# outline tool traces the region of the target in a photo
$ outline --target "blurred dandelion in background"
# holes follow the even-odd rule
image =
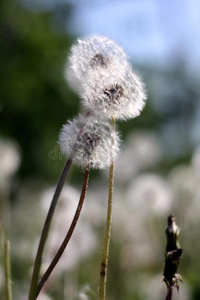
[[[79,192],[77,189],[67,186],[65,186],[58,204],[57,210],[54,222],[53,222],[50,236],[46,252],[44,255],[45,261],[44,263],[47,267],[50,263],[54,254],[57,250],[59,244],[60,245],[66,233],[66,228],[68,228],[74,215],[79,197]],[[75,231],[72,239],[68,247],[64,253],[61,259],[56,273],[61,272],[78,267],[81,260],[93,253],[96,248],[97,242],[96,236],[94,231],[90,225],[89,220],[85,218],[81,218],[78,225],[79,229]],[[43,194],[41,201],[41,208],[44,216],[45,216],[49,207],[49,203],[55,189],[56,188],[52,188],[46,190]]]
[[[11,178],[13,174],[17,171],[20,165],[21,158],[20,155],[20,151],[19,146],[15,143],[9,140],[1,139],[0,142],[0,170],[1,168],[0,179],[1,189],[3,189],[7,184]]]

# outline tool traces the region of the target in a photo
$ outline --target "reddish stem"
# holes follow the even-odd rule
[[[42,288],[52,272],[62,255],[70,239],[75,228],[80,215],[81,210],[82,208],[86,193],[88,184],[89,176],[89,166],[88,166],[85,171],[84,176],[84,180],[82,189],[79,202],[73,220],[69,229],[61,245],[51,263],[38,284],[37,288],[36,297],[38,296]]]

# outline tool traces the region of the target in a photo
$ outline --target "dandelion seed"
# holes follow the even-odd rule
[[[83,115],[78,115],[80,116],[75,119],[62,127],[59,139],[59,143],[61,150],[67,157],[71,157],[74,163],[85,168],[88,164],[94,168],[104,168],[110,165],[113,158],[116,158],[117,153],[119,149],[119,138],[117,132],[113,130],[109,121],[103,121],[100,119],[98,120],[93,116],[86,119]]]

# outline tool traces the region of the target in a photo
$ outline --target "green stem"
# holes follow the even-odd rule
[[[44,250],[45,245],[48,235],[50,226],[57,202],[63,187],[65,180],[70,168],[72,163],[72,159],[68,159],[62,173],[56,189],[49,209],[44,226],[42,232],[37,252],[32,276],[30,289],[29,296],[29,300],[34,300],[36,299],[36,295],[37,285],[39,280],[39,276],[41,265],[42,257]]]
[[[114,185],[114,160],[113,160],[110,166],[109,175],[109,185],[108,200],[107,215],[106,228],[105,232],[104,245],[101,263],[100,276],[100,277],[99,300],[105,300],[106,296],[107,273],[108,263],[109,249],[111,233],[112,210],[113,197]],[[113,127],[115,130],[115,121],[116,120],[112,119]]]
[[[6,300],[12,300],[12,291],[11,284],[12,286],[11,275],[10,256],[10,242],[11,241],[7,240],[5,242],[5,271],[6,291]]]
[[[63,241],[54,258],[46,271],[42,277],[37,287],[37,290],[36,297],[38,296],[42,288],[52,272],[58,262],[64,251],[70,239],[75,228],[80,215],[80,214],[83,204],[87,190],[88,183],[89,177],[89,166],[88,166],[85,171],[84,176],[84,180],[80,197],[76,212],[75,213],[73,220],[69,229]]]

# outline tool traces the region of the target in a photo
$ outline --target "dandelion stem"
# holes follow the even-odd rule
[[[172,295],[173,287],[169,287],[167,293],[165,300],[171,300],[172,299]]]
[[[62,255],[70,239],[75,228],[80,215],[80,214],[83,204],[87,190],[88,183],[89,177],[89,166],[88,166],[85,171],[84,176],[84,180],[80,197],[76,212],[75,213],[75,214],[70,227],[61,245],[51,263],[46,271],[42,277],[37,287],[36,297],[38,296],[42,288],[52,272]]]
[[[5,284],[6,292],[6,300],[12,300],[12,291],[11,284],[12,286],[11,275],[10,256],[10,242],[11,241],[7,240],[5,242],[5,276],[6,286]]]
[[[114,160],[113,160],[110,166],[109,175],[109,186],[108,199],[107,216],[106,227],[105,232],[104,245],[101,263],[100,274],[100,281],[99,296],[99,300],[105,300],[106,294],[107,273],[108,263],[109,249],[111,233],[112,210],[113,197],[114,185]],[[114,130],[115,128],[115,121],[116,120],[112,119],[113,127]]]
[[[32,276],[30,289],[29,296],[29,300],[35,300],[36,298],[36,293],[39,276],[39,274],[41,266],[42,257],[44,249],[44,248],[48,235],[51,222],[56,205],[61,192],[67,175],[71,166],[73,160],[69,159],[68,159],[66,163],[58,183],[48,212],[44,226],[42,232],[37,252]]]

